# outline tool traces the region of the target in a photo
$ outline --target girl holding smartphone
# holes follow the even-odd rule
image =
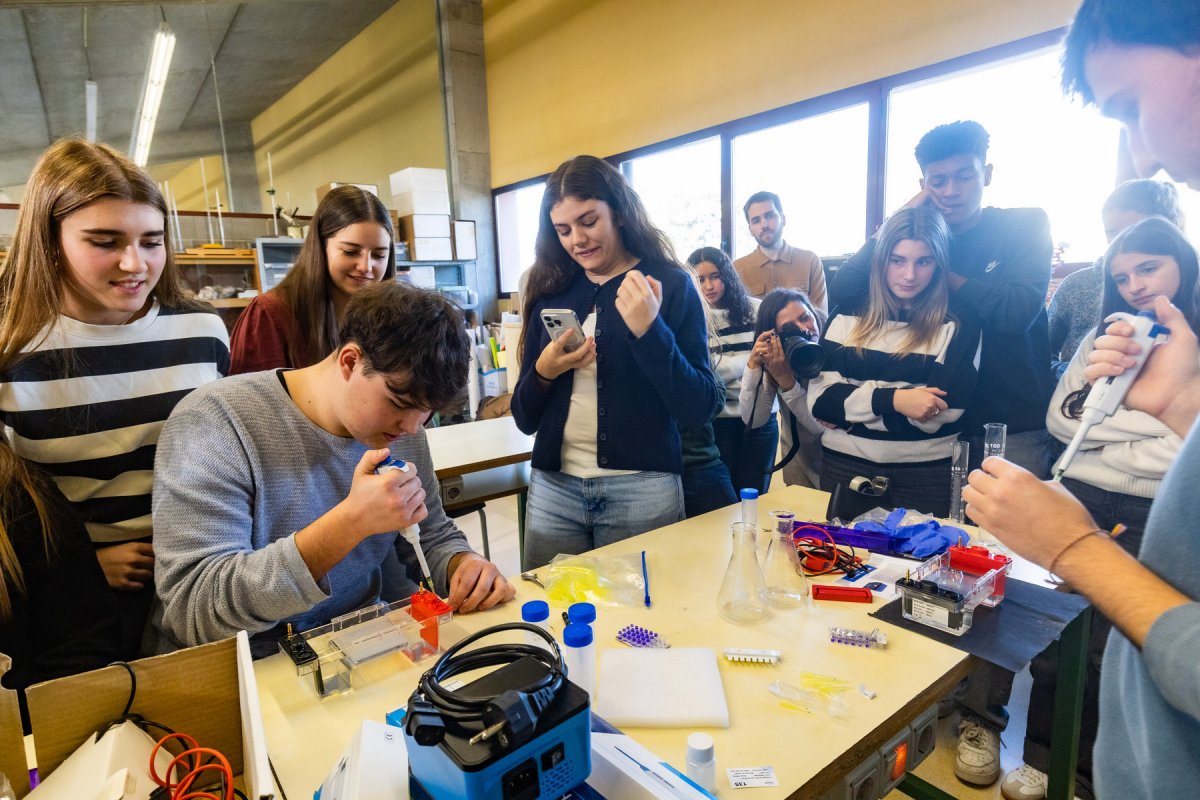
[[[867,306],[833,313],[821,341],[826,360],[821,374],[808,385],[808,401],[813,417],[828,426],[822,435],[821,490],[830,491],[838,484],[847,485],[856,475],[888,477],[893,504],[941,517],[949,514],[951,445],[958,435],[955,425],[975,389],[981,330],[951,312],[947,283],[949,232],[941,215],[928,206],[899,210],[881,229],[871,265]]]
[[[548,181],[541,207],[535,259],[525,296],[520,378],[513,393],[512,412],[519,429],[535,436],[526,527],[524,567],[546,564],[558,553],[577,554],[684,518],[679,428],[704,426],[720,406],[723,397],[709,366],[703,308],[686,272],[679,265],[665,236],[651,224],[640,200],[616,169],[597,157],[579,156],[561,164]],[[542,319],[544,309],[571,310],[580,323],[585,340],[568,351],[567,337],[551,338]]]
[[[335,349],[337,332],[348,298],[359,289],[395,276],[395,258],[391,218],[384,204],[372,193],[348,184],[331,189],[319,202],[296,262],[278,287],[253,299],[238,318],[231,336],[231,374],[279,368],[299,368],[313,365]]]
[[[161,427],[177,403],[191,390],[229,372],[228,340],[223,323],[209,306],[185,298],[173,258],[165,201],[149,175],[111,147],[68,138],[50,146],[34,168],[22,200],[12,244],[0,272],[0,432],[17,455],[46,469],[84,522],[120,613],[123,659],[137,657],[145,620],[155,593],[150,501],[156,445]]]

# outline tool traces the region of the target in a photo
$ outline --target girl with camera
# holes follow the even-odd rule
[[[953,314],[947,284],[949,233],[941,214],[925,206],[898,211],[881,228],[871,264],[869,292],[865,307],[835,310],[820,343],[826,357],[821,373],[809,384],[808,401],[813,416],[828,427],[822,435],[821,490],[830,491],[858,476],[887,477],[893,504],[941,517],[949,514],[951,446],[957,435],[956,423],[975,390],[981,332],[970,316]]]
[[[759,307],[754,332],[754,342],[740,382],[739,413],[745,425],[752,429],[762,426],[775,426],[774,413],[779,410],[783,425],[795,426],[792,449],[784,455],[783,464],[793,460],[799,463],[802,475],[812,488],[819,486],[820,466],[820,437],[824,427],[812,417],[808,407],[807,390],[809,381],[816,373],[797,375],[789,358],[790,343],[800,346],[808,344],[820,351],[816,342],[825,323],[825,316],[802,291],[784,288],[774,290],[764,297]]]

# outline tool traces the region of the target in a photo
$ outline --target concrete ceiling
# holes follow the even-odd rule
[[[114,0],[110,2],[0,2],[0,188],[24,184],[39,154],[57,138],[85,131],[85,80],[96,80],[99,88],[98,139],[126,152],[155,32],[164,16],[177,39],[150,155],[150,166],[220,153],[217,103],[209,54],[216,65],[216,81],[226,133],[239,139],[239,147],[249,146],[249,122],[387,10],[397,0],[250,0],[246,2],[147,2],[143,0]]]

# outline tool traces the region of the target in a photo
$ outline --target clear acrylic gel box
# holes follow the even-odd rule
[[[326,625],[293,635],[280,641],[279,649],[292,659],[299,676],[312,674],[318,695],[325,698],[349,690],[351,670],[375,658],[398,651],[415,664],[442,652],[439,642],[440,627],[452,621],[452,609],[445,601],[430,592],[420,592],[407,599],[370,606],[333,619]]]
[[[896,581],[897,590],[901,597],[902,613],[905,618],[960,637],[971,628],[975,608],[982,603],[991,606],[998,605],[1003,598],[1003,580],[1011,565],[1010,560],[998,558],[980,568],[976,566],[981,560],[957,558],[949,551],[926,561],[908,576]]]

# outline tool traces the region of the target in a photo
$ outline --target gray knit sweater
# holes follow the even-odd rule
[[[1099,322],[1103,290],[1103,276],[1101,264],[1097,263],[1070,274],[1060,283],[1051,300],[1048,310],[1050,349],[1053,369],[1056,378],[1061,378],[1066,371],[1080,343],[1087,334],[1095,330]]]
[[[353,439],[337,437],[312,423],[293,403],[274,370],[231,377],[203,386],[179,403],[163,429],[156,456],[153,501],[155,572],[158,596],[152,615],[151,648],[156,652],[218,640],[243,629],[260,635],[288,621],[302,631],[379,600],[381,563],[389,548],[395,548],[410,577],[420,572],[413,549],[394,532],[367,537],[320,581],[315,581],[297,550],[294,535],[347,497],[356,465],[367,448]],[[464,536],[444,513],[424,431],[398,440],[391,453],[416,466],[427,494],[428,517],[421,524],[421,539],[439,594],[447,594],[449,560],[455,553],[471,550]],[[254,640],[256,656],[270,651],[269,636]]]

